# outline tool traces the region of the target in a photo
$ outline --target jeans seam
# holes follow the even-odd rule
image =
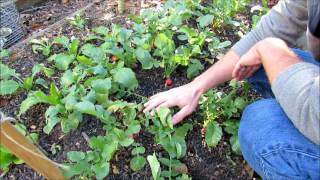
[[[267,150],[265,149],[261,151],[258,153],[258,157],[262,157],[263,158],[259,158],[259,162],[265,177],[265,179],[269,180],[270,179],[279,179],[279,177],[275,178],[273,174],[268,170],[270,169],[265,166],[267,166],[265,163],[265,159],[268,159],[268,156],[274,153],[276,153],[282,150],[293,153],[298,153],[307,156],[312,159],[316,160],[320,160],[320,156],[314,154],[308,153],[298,150],[290,148],[276,147],[278,148],[276,148],[272,150]],[[263,153],[264,150],[268,152]],[[288,177],[283,177],[289,179],[291,179]],[[285,175],[280,175],[283,176]]]
[[[271,154],[279,151],[284,150],[288,152],[294,153],[298,153],[309,157],[313,159],[320,160],[320,156],[302,151],[290,148],[280,148],[282,147],[266,152],[267,153],[261,153],[260,152],[261,156],[265,157]]]

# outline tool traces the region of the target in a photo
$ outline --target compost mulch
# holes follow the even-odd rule
[[[252,171],[242,157],[233,153],[229,144],[229,137],[224,133],[222,141],[214,148],[210,148],[206,146],[203,135],[201,131],[203,119],[200,113],[196,112],[185,120],[193,124],[193,129],[188,135],[186,139],[187,143],[187,154],[181,161],[187,165],[189,175],[194,179],[204,180],[237,179],[252,179]],[[72,150],[81,151],[89,150],[88,137],[102,135],[105,133],[102,122],[88,116],[83,120],[77,129],[67,134],[63,134],[59,125],[55,127],[50,135],[43,133],[42,129],[45,125],[45,113],[47,105],[40,104],[33,107],[19,120],[27,127],[29,132],[35,132],[39,133],[39,147],[44,150],[49,158],[57,162],[62,163],[67,162],[67,152]],[[46,33],[45,36],[52,37],[63,35],[70,37],[74,36],[82,38],[88,33],[88,29],[100,25],[104,25],[109,26],[113,23],[126,24],[124,16],[117,15],[115,6],[107,2],[98,2],[84,12],[84,17],[86,17],[87,25],[86,30],[79,30],[69,25],[68,23],[54,29],[50,32]],[[173,87],[165,87],[162,70],[141,70],[139,67],[135,69],[139,83],[139,87],[135,93],[145,96],[149,96],[162,91],[188,83],[190,80],[186,78],[186,69],[179,67],[173,77],[174,84]],[[111,162],[110,173],[107,179],[150,179],[151,175],[151,170],[147,164],[140,172],[133,172],[128,165],[131,158],[130,148],[118,151]],[[46,57],[41,55],[32,53],[30,45],[26,45],[8,59],[4,59],[4,63],[15,69],[24,77],[30,75],[32,67],[36,63],[42,63],[47,64]],[[20,103],[28,96],[25,92],[21,92],[11,96],[0,97],[0,110],[9,116],[17,117]],[[22,165],[13,165],[3,178],[6,180],[11,179],[36,180],[44,178],[23,163]],[[153,136],[146,131],[142,130],[136,138],[136,141],[142,144],[146,149],[146,155],[156,152],[159,157],[166,156],[166,152],[162,150],[160,146],[156,145],[153,140]],[[48,5],[55,7],[60,7],[52,1]],[[140,102],[139,98],[133,96],[132,101]],[[57,15],[57,19],[66,15]],[[221,89],[228,89],[227,86],[222,86]],[[231,37],[233,42],[236,42],[235,37]],[[53,80],[58,80],[59,76],[53,78]],[[85,3],[89,1],[76,1]],[[53,11],[51,14],[60,13]],[[32,26],[29,32],[33,31]],[[111,22],[107,19],[113,19]],[[41,9],[45,11],[45,7]]]

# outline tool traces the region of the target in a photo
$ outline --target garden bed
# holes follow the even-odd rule
[[[187,151],[185,157],[179,160],[188,167],[188,175],[194,179],[252,179],[252,171],[241,155],[234,153],[229,142],[230,135],[224,133],[221,141],[213,149],[207,146],[202,130],[203,128],[204,116],[199,109],[185,121],[193,125],[193,130],[188,133],[186,139]],[[76,129],[66,134],[62,132],[60,125],[55,126],[50,135],[48,135],[42,131],[46,124],[45,115],[48,105],[44,104],[39,104],[32,107],[18,120],[25,125],[30,133],[39,133],[39,145],[47,154],[50,159],[59,163],[64,163],[68,162],[67,155],[68,151],[86,151],[90,150],[88,137],[104,135],[103,123],[97,119],[87,115],[84,116],[83,120]],[[119,24],[130,29],[131,25],[127,20],[125,16],[118,15],[114,6],[110,6],[107,2],[96,2],[89,8],[84,11],[82,16],[86,20],[85,29],[79,29],[72,26],[67,21],[56,27],[52,27],[49,31],[45,31],[43,36],[50,38],[61,36],[65,36],[70,37],[74,36],[80,39],[84,39],[93,27],[104,26],[111,28],[112,24]],[[187,69],[184,67],[178,67],[171,77],[174,82],[173,87],[168,87],[164,85],[164,72],[160,69],[145,70],[139,65],[133,68],[140,86],[133,92],[139,96],[134,95],[125,97],[127,101],[140,103],[142,100],[140,96],[148,97],[162,91],[185,84],[191,81],[186,74]],[[147,164],[142,170],[135,172],[129,168],[129,162],[132,156],[130,151],[134,148],[130,146],[127,148],[123,148],[116,152],[110,163],[110,171],[107,179],[150,179],[152,175],[150,167]],[[44,55],[32,53],[31,44],[25,44],[22,46],[18,44],[14,49],[10,58],[4,59],[3,63],[14,69],[24,77],[30,76],[32,68],[36,63],[42,63],[49,66],[47,59]],[[27,98],[27,93],[21,91],[14,95],[6,96],[1,96],[0,110],[9,116],[17,117],[21,102]],[[160,145],[156,144],[154,140],[154,135],[142,129],[134,141],[141,144],[146,150],[144,155],[150,155],[156,152],[157,156],[162,157],[168,156]],[[13,165],[5,175],[3,179],[45,179],[35,172],[26,165]],[[228,40],[234,43],[240,38],[236,32],[250,28],[251,18],[251,14],[240,14],[235,18],[245,22],[242,28],[229,29],[227,30],[223,29],[216,32],[222,40]],[[231,91],[229,85],[227,84],[218,88],[227,93]],[[57,72],[51,79],[57,83],[62,74]],[[210,61],[204,61],[205,69],[210,66]],[[226,119],[218,119],[218,121],[223,121]],[[241,89],[236,92],[241,93]],[[256,96],[253,92],[251,95]]]

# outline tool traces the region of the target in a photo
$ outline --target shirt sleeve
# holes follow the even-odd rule
[[[259,41],[264,39],[268,37],[275,37],[279,38],[283,40],[291,47],[301,47],[297,40],[305,34],[307,28],[308,20],[308,13],[307,4],[306,0],[280,0],[277,5],[272,8],[267,14],[263,16],[255,29],[250,32],[243,38],[235,44],[232,48],[238,55],[242,56],[252,47]]]
[[[273,81],[272,86],[272,90],[277,100],[280,104],[284,111],[299,131],[316,144],[320,144],[320,81],[319,77],[320,73],[320,69],[319,66],[310,63],[302,62],[290,66],[284,71]]]

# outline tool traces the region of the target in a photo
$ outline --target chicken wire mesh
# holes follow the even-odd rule
[[[0,41],[4,41],[4,48],[6,48],[12,45],[21,39],[24,35],[24,31],[20,23],[19,14],[19,13],[15,5],[15,1],[13,0],[0,0],[0,29],[3,28],[10,28],[12,32],[10,35],[6,36],[1,36],[0,34]]]

